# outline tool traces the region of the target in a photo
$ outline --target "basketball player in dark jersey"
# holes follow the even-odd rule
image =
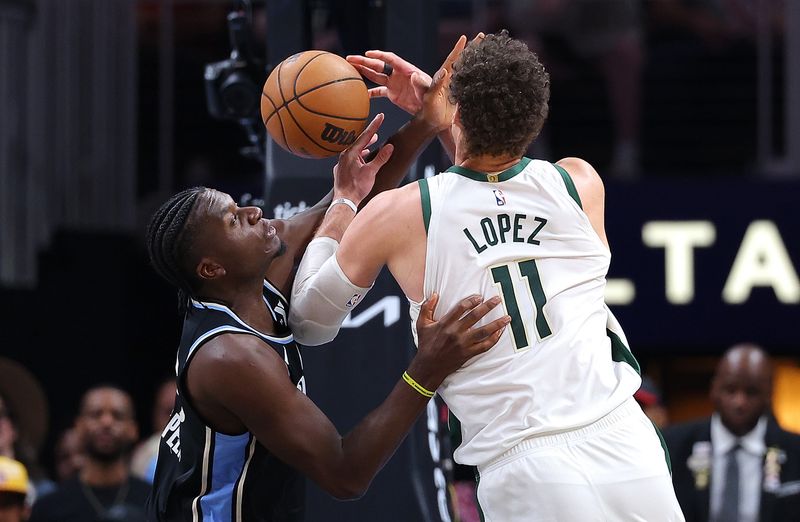
[[[436,298],[424,305],[418,324],[420,349],[386,400],[344,437],[306,396],[300,354],[286,323],[289,304],[284,296],[291,290],[295,268],[317,228],[322,231],[365,202],[372,193],[397,185],[421,148],[450,122],[444,110],[445,74],[440,74],[431,86],[423,110],[384,145],[369,163],[363,153],[383,119],[379,114],[334,167],[334,192],[309,210],[285,221],[264,219],[258,207],[239,208],[229,195],[206,188],[189,189],[174,196],[155,213],[148,229],[147,245],[154,269],[178,288],[186,312],[176,366],[178,392],[171,419],[162,433],[153,492],[148,505],[151,520],[298,521],[303,519],[304,474],[337,498],[358,498],[396,449],[443,379],[470,358],[494,345],[508,320],[507,316],[482,328],[471,327],[500,302],[496,299],[483,302],[476,296],[465,299],[439,322],[432,321]],[[444,65],[451,64],[466,42],[462,39]]]

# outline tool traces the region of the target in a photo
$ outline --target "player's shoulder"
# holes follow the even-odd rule
[[[565,157],[556,162],[556,164],[566,170],[576,185],[598,185],[602,188],[603,184],[600,175],[590,163],[583,159],[576,157]]]
[[[410,210],[419,206],[420,194],[419,183],[413,182],[397,188],[385,191],[375,196],[365,207],[360,213],[367,215],[372,219],[378,218],[384,220],[391,219],[395,216],[404,214]]]
[[[221,334],[205,342],[194,357],[193,366],[196,369],[208,366],[216,371],[229,371],[234,372],[245,366],[267,364],[269,356],[275,351],[263,349],[268,346],[265,340],[251,334],[229,332]]]
[[[569,175],[578,193],[580,198],[584,203],[589,202],[595,202],[599,203],[603,201],[605,193],[603,182],[600,176],[594,167],[588,162],[580,158],[574,157],[566,157],[556,162],[556,165],[564,169]]]

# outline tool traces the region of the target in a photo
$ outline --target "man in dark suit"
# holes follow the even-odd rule
[[[800,522],[800,436],[783,430],[771,414],[772,366],[768,355],[760,347],[749,344],[739,344],[726,351],[717,368],[712,382],[710,396],[716,410],[710,418],[673,426],[667,429],[664,435],[672,460],[673,480],[677,497],[688,522]]]

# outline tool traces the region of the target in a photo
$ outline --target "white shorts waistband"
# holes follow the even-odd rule
[[[637,412],[641,413],[641,408],[631,396],[610,412],[596,421],[582,427],[555,433],[532,436],[522,441],[504,453],[483,465],[478,465],[478,471],[482,474],[492,469],[503,465],[529,451],[537,448],[560,445],[571,442],[582,440],[594,434],[607,429],[619,421]]]

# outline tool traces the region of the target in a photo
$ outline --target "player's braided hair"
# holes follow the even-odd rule
[[[149,257],[152,265],[158,274],[178,289],[179,308],[182,313],[187,309],[189,297],[195,292],[197,284],[196,276],[187,269],[192,244],[193,229],[186,225],[200,195],[208,189],[204,187],[195,187],[175,194],[156,211],[148,225],[146,241]]]
[[[465,130],[466,148],[469,155],[522,155],[541,129],[547,116],[550,93],[549,75],[534,53],[529,50],[525,43],[511,38],[505,29],[498,33],[486,35],[483,40],[471,42],[454,64],[450,88],[450,99],[459,105],[460,116]]]

